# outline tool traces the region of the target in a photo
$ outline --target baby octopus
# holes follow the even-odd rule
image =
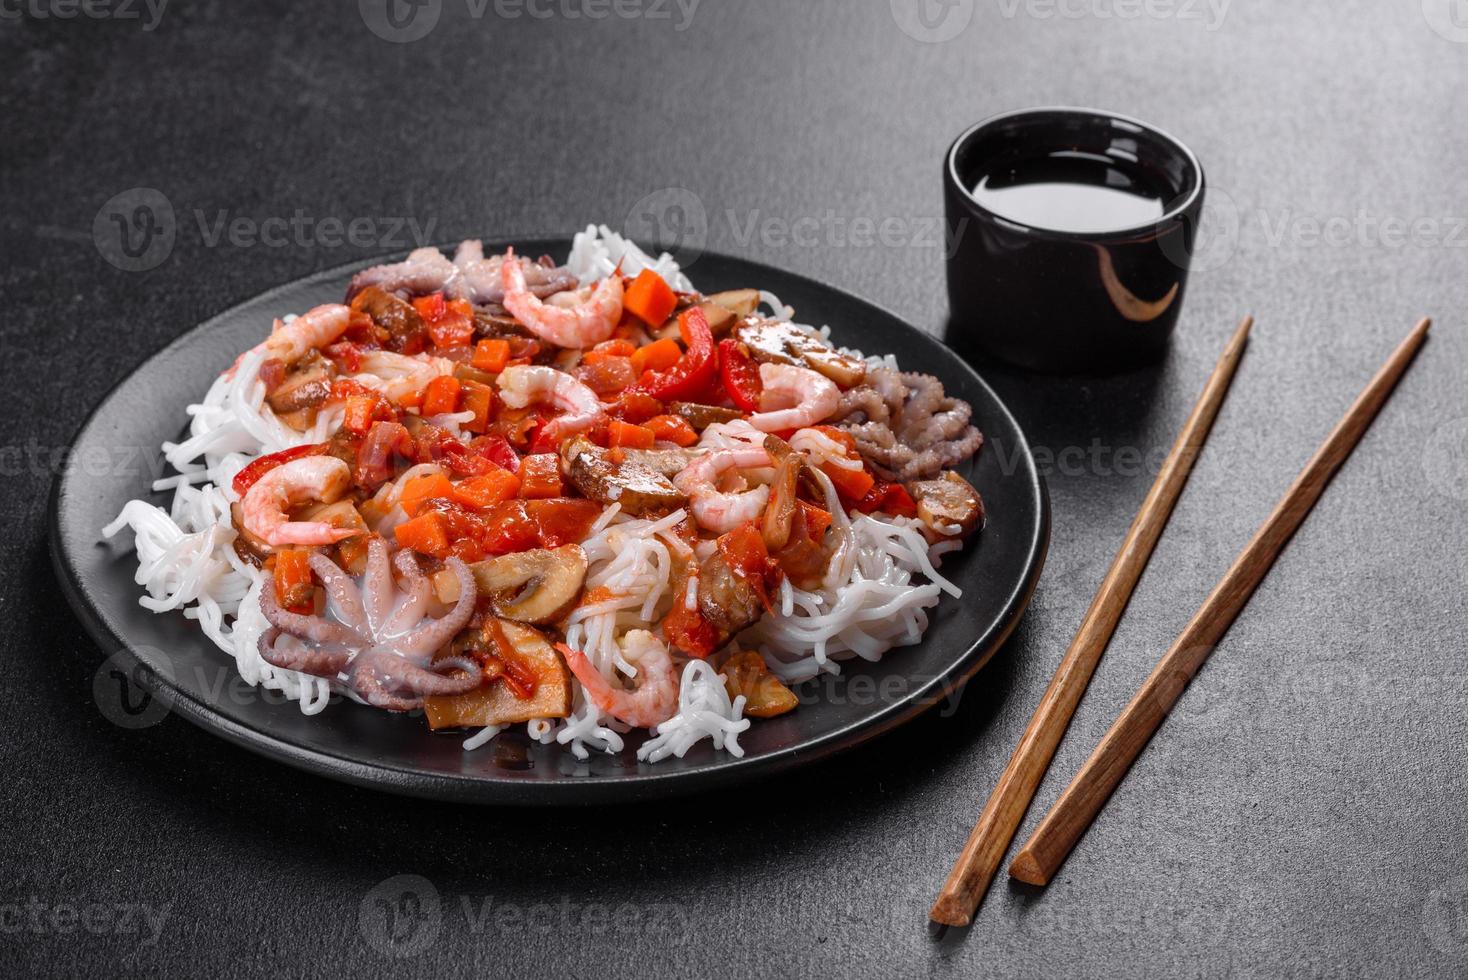
[[[261,611],[272,626],[258,641],[263,660],[278,667],[333,679],[344,673],[349,688],[369,704],[394,712],[419,708],[425,696],[462,694],[477,687],[482,677],[480,665],[471,658],[452,656],[435,660],[433,656],[467,625],[473,614],[477,592],[474,576],[461,560],[451,556],[446,564],[459,581],[460,595],[449,613],[435,620],[426,614],[432,588],[410,551],[400,551],[392,561],[404,583],[400,589],[395,581],[384,541],[375,537],[369,544],[367,568],[360,584],[322,554],[312,554],[309,565],[326,588],[329,616],[304,615],[283,609],[276,600],[272,573],[265,574],[260,597]]]

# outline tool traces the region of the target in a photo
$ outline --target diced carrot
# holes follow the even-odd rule
[[[507,365],[510,357],[510,346],[508,340],[492,338],[479,341],[475,348],[474,356],[470,364],[477,369],[493,374],[497,374],[503,371]]]
[[[609,406],[609,412],[625,421],[636,424],[641,424],[658,415],[663,414],[664,406],[662,402],[644,393],[633,391],[623,391],[613,405]]]
[[[447,307],[442,293],[436,293],[415,298],[411,301],[413,306],[422,318],[430,321],[443,315]]]
[[[423,390],[415,390],[406,393],[397,398],[397,403],[404,408],[416,408],[421,406],[425,393]]]
[[[515,474],[503,469],[498,469],[483,475],[469,478],[452,486],[453,499],[471,508],[480,510],[485,509],[503,501],[515,498],[520,488],[520,479]]]
[[[833,520],[832,515],[824,509],[802,500],[798,502],[805,520],[808,536],[818,543]]]
[[[521,461],[519,473],[519,494],[523,499],[546,499],[560,497],[563,491],[559,470],[559,460],[557,454],[537,454],[525,456]]]
[[[670,338],[664,338],[636,349],[631,355],[634,367],[639,378],[646,370],[661,371],[669,369],[680,360],[683,352],[678,343]]]
[[[876,483],[875,478],[864,469],[851,469],[826,462],[821,464],[820,468],[831,480],[841,497],[848,501],[861,501]]]
[[[440,512],[429,511],[396,527],[394,531],[397,542],[402,547],[435,557],[441,557],[449,551],[449,542]]]
[[[668,441],[682,447],[692,446],[700,438],[688,421],[678,415],[659,415],[643,423],[644,427],[652,431],[657,439]]]
[[[376,395],[350,396],[344,403],[343,426],[350,431],[356,433],[366,432],[371,426],[377,413],[377,407],[379,400]]]
[[[647,427],[628,423],[612,418],[608,424],[608,436],[609,446],[639,449],[652,449],[656,440],[655,432]]]
[[[291,612],[308,613],[312,611],[314,595],[314,584],[309,563],[310,551],[302,549],[280,549],[276,554],[274,576],[275,597],[279,605]]]
[[[673,312],[677,304],[676,294],[658,274],[650,269],[644,269],[626,290],[623,304],[626,311],[636,316],[649,326],[661,326]]]
[[[638,348],[630,341],[623,339],[612,339],[598,344],[590,350],[585,352],[582,357],[582,364],[596,364],[613,357],[632,357]]]
[[[413,478],[405,483],[401,492],[400,501],[405,512],[411,517],[416,516],[423,503],[434,498],[448,499],[452,497],[453,486],[443,474],[434,473]]]
[[[444,375],[433,378],[426,387],[421,407],[422,414],[431,416],[455,412],[461,387],[460,381],[452,376]]]
[[[462,410],[474,412],[474,419],[462,425],[464,429],[477,434],[487,433],[494,397],[494,390],[486,384],[466,380],[461,382],[462,398]]]

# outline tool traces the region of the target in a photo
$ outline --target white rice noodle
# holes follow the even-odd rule
[[[825,433],[813,428],[805,428],[797,431],[790,439],[790,444],[794,449],[807,453],[815,464],[826,462],[845,469],[863,470],[863,463],[860,458],[848,455],[846,446]]]
[[[774,672],[786,682],[805,681],[823,672],[839,673],[838,661],[854,657],[876,662],[890,649],[919,642],[928,625],[928,610],[937,605],[943,591],[958,597],[962,591],[938,573],[930,557],[928,543],[911,520],[860,515],[847,523],[851,547],[845,555],[839,550],[831,571],[841,579],[833,583],[829,574],[823,589],[812,592],[781,584],[778,609],[741,634],[741,644],[758,648]],[[918,574],[929,580],[923,584],[913,580]]]
[[[682,509],[654,521],[629,517],[616,510],[604,515],[581,546],[588,556],[587,591],[601,589],[610,594],[606,600],[577,607],[567,619],[566,640],[568,646],[582,651],[594,666],[610,679],[617,671],[634,678],[637,670],[624,656],[619,641],[627,631],[657,621],[671,604],[674,552],[687,552],[687,547],[674,531],[687,515]],[[601,713],[578,688],[572,715],[554,729],[554,740],[569,746],[578,759],[587,759],[590,750],[620,752],[626,727]],[[545,727],[532,722],[531,736],[545,742],[550,736]]]
[[[673,256],[665,252],[654,259],[632,242],[605,225],[590,225],[574,237],[567,265],[572,274],[584,283],[598,281],[607,277],[620,266],[622,274],[634,277],[645,269],[651,269],[664,279],[676,292],[693,292],[692,283],[683,273]]]
[[[711,740],[715,749],[721,749],[736,757],[742,757],[744,753],[737,741],[738,735],[750,727],[751,721],[742,716],[746,698],[741,695],[731,701],[721,677],[706,660],[691,660],[685,667],[680,681],[678,713],[657,727],[654,735],[637,750],[638,760],[656,763],[671,755],[681,758],[696,744],[706,738]]]

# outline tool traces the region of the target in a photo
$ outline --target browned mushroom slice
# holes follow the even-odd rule
[[[743,695],[746,699],[744,714],[751,717],[768,718],[789,712],[798,706],[798,700],[794,693],[769,670],[762,657],[755,651],[741,651],[731,656],[722,669],[726,689],[731,699]]]
[[[369,286],[354,297],[352,303],[353,309],[366,313],[376,325],[388,331],[390,335],[389,346],[399,348],[412,336],[422,333],[426,328],[421,317],[411,303],[376,286]]]
[[[908,483],[907,488],[917,506],[917,516],[932,533],[941,537],[966,537],[983,525],[984,507],[978,491],[966,480],[953,471],[947,471],[933,479]]]
[[[630,449],[621,449],[625,462],[642,466],[662,475],[672,477],[686,467],[699,454],[692,449],[654,449],[650,450]]]
[[[843,388],[849,388],[861,384],[866,374],[865,362],[836,350],[817,337],[789,323],[757,317],[749,317],[744,320],[735,332],[736,338],[746,346],[754,359],[767,362],[803,365],[817,371]]]
[[[475,630],[466,649],[484,653],[486,684],[465,694],[424,698],[424,708],[431,729],[483,727],[521,723],[538,718],[562,718],[570,714],[572,691],[569,672],[560,656],[543,635],[531,627],[501,619],[489,619],[482,630]]]
[[[720,552],[716,551],[700,563],[697,587],[699,610],[703,617],[724,633],[733,634],[757,621],[764,611],[764,605],[760,593],[748,580],[734,571]]]
[[[727,423],[746,417],[739,410],[688,402],[671,402],[668,407],[668,412],[684,419],[697,431],[701,432],[710,425]]]
[[[645,516],[672,511],[686,503],[686,497],[674,486],[669,478],[645,465],[630,460],[624,452],[615,455],[582,438],[571,441],[562,452],[562,468],[569,480],[583,496],[607,505],[618,503],[624,513],[634,516]]]
[[[752,315],[758,307],[760,302],[760,291],[756,289],[740,289],[720,292],[706,296],[707,301],[729,311],[741,319]]]
[[[317,407],[329,397],[332,383],[332,373],[329,362],[319,360],[306,370],[298,370],[287,375],[284,380],[267,395],[266,401],[278,416]]]
[[[555,622],[572,607],[580,595],[587,571],[587,557],[578,545],[567,545],[553,550],[539,549],[509,554],[475,563],[470,566],[481,595],[488,597],[491,607],[499,616],[525,623],[541,624]]]

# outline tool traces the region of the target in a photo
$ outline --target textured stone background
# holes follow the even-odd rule
[[[440,19],[421,41],[390,43],[381,3],[175,3],[159,19],[10,17],[0,20],[3,228],[0,509],[7,735],[0,743],[0,968],[17,973],[297,974],[397,969],[428,974],[1143,976],[1452,976],[1468,969],[1464,659],[1468,410],[1461,312],[1468,297],[1463,94],[1468,77],[1468,12],[1446,1],[1128,4],[1128,0],[904,0],[862,3],[684,1],[426,2],[408,32]],[[1105,380],[1043,381],[987,370],[1038,446],[1054,498],[1050,565],[1022,628],[949,717],[929,716],[853,755],[751,791],[602,812],[528,813],[457,809],[338,786],[251,756],[172,718],[135,733],[111,725],[92,702],[99,659],[62,600],[45,551],[45,497],[67,442],[99,395],[169,339],[231,304],[307,272],[415,243],[392,219],[413,218],[429,239],[566,232],[593,219],[786,266],[851,289],[936,332],[943,324],[940,157],[957,131],[991,112],[1044,103],[1103,105],[1171,129],[1201,155],[1212,185],[1204,268],[1195,274],[1174,351],[1161,369]],[[1050,888],[1039,894],[996,885],[971,932],[934,941],[923,928],[926,907],[1061,654],[1149,480],[1228,333],[1247,310],[1260,324],[1218,429],[1027,821],[1032,826],[1350,399],[1418,315],[1435,313],[1441,326],[1403,387],[1157,739]],[[119,251],[110,198],[151,187],[173,208],[173,242],[133,260]],[[247,234],[298,212],[313,234],[272,246]],[[364,219],[357,244],[332,244],[329,219]],[[886,243],[865,243],[851,222],[887,220]],[[123,908],[168,908],[159,931]]]

